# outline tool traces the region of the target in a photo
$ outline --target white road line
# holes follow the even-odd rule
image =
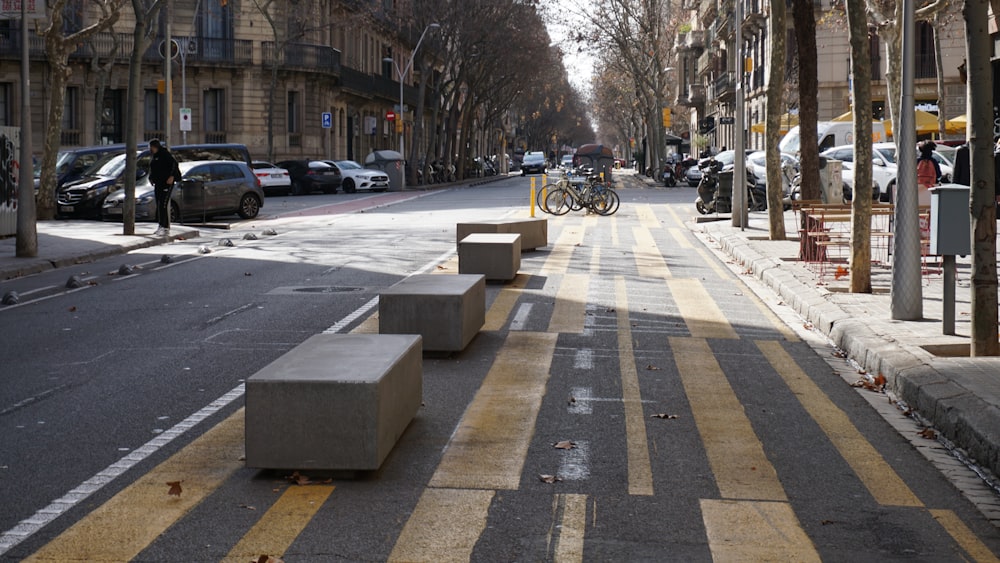
[[[565,481],[578,481],[590,478],[589,459],[589,442],[585,441],[577,441],[574,448],[561,451],[561,459],[557,475]]]
[[[587,370],[592,370],[594,366],[593,360],[594,356],[594,351],[591,349],[586,348],[582,349],[578,349],[575,354],[574,361],[574,369]]]
[[[523,303],[518,308],[517,312],[511,322],[509,329],[511,331],[524,331],[532,308],[532,303]]]
[[[62,514],[86,499],[139,463],[151,456],[201,422],[242,397],[245,392],[245,382],[240,384],[208,405],[128,454],[41,509],[12,528],[0,534],[0,555],[4,554],[46,526]],[[355,320],[373,309],[378,303],[377,296],[323,332],[334,333],[341,331]],[[418,270],[413,275],[423,273],[431,270],[441,262],[449,258],[455,251],[451,250]],[[84,286],[58,295],[64,295],[95,286]],[[8,310],[21,305],[14,305],[2,310]],[[49,296],[32,302],[36,302],[55,296]]]
[[[571,401],[568,406],[567,411],[571,414],[587,415],[592,414],[591,393],[591,388],[585,387],[574,387],[571,391]]]

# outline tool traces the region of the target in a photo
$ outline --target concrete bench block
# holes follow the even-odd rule
[[[384,290],[379,296],[379,333],[384,334],[418,334],[423,337],[423,350],[438,352],[455,352],[463,350],[485,324],[485,277],[481,275],[464,275],[424,274],[411,276]]]
[[[521,252],[531,250],[548,245],[547,238],[548,231],[546,218],[517,218],[513,219],[490,220],[480,222],[460,223],[456,224],[456,245],[470,234],[483,233],[515,233],[521,235]]]
[[[370,470],[378,469],[415,415],[422,402],[422,350],[420,337],[415,335],[320,334],[310,338],[249,378],[246,383],[245,438],[247,467],[281,469]]]
[[[499,280],[508,281],[515,278],[520,267],[521,259],[521,248],[520,243],[521,235],[512,233],[479,233],[470,235],[459,242],[459,274],[483,274],[487,280]]]

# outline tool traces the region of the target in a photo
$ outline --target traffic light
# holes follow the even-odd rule
[[[672,126],[672,114],[670,108],[662,108],[662,119],[663,127],[668,128]]]
[[[401,116],[397,116],[395,120],[394,119],[397,134],[402,134],[403,132],[403,120]]]

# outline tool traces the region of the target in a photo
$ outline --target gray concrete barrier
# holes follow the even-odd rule
[[[548,245],[547,237],[548,231],[546,218],[512,218],[507,219],[483,221],[479,222],[460,223],[456,224],[456,245],[469,235],[479,233],[515,233],[521,235],[521,252],[534,250]]]
[[[489,280],[509,281],[515,278],[520,267],[521,259],[521,235],[510,233],[479,233],[469,235],[459,242],[459,274],[482,274]]]
[[[463,350],[485,324],[485,277],[481,275],[467,275],[423,274],[411,276],[382,291],[379,298],[379,333],[384,334],[420,334],[423,338],[424,351],[455,352]]]

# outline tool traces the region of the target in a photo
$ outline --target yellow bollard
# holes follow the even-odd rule
[[[530,187],[531,185],[530,194],[531,201],[530,208],[530,217],[535,218],[535,209],[536,187],[536,178],[532,177],[530,180]]]

